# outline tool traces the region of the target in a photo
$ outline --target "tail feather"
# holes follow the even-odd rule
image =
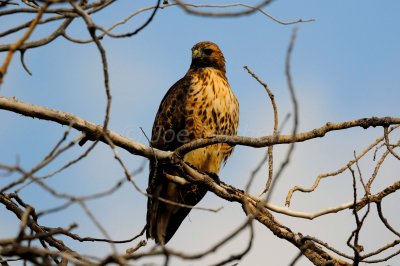
[[[185,218],[191,210],[191,208],[179,206],[173,203],[183,204],[191,206],[195,205],[203,198],[206,193],[206,189],[195,184],[180,185],[169,181],[163,176],[163,172],[158,169],[149,184],[148,192],[151,196],[148,198],[147,221],[147,229],[146,234],[148,238],[154,239],[157,244],[166,244],[175,233]],[[163,199],[169,202],[162,201],[162,199]],[[154,169],[151,169],[151,174]]]

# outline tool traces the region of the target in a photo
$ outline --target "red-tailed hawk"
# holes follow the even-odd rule
[[[223,54],[217,45],[211,42],[199,42],[192,49],[192,62],[186,75],[172,86],[162,100],[153,125],[151,145],[157,149],[173,151],[183,144],[196,139],[217,135],[237,135],[239,109],[238,102],[229,85],[226,76],[225,60]],[[147,220],[147,238],[153,238],[157,244],[167,244],[191,209],[156,199],[161,198],[171,202],[194,206],[206,195],[206,189],[200,185],[189,183],[184,184],[172,181],[169,177],[183,175],[179,170],[151,159],[150,164],[149,184],[147,192],[154,197],[148,197]],[[183,159],[201,171],[218,175],[222,163],[226,160],[233,150],[232,146],[225,144],[216,144],[189,152]]]

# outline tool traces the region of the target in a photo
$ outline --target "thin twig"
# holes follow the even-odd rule
[[[318,175],[313,184],[310,188],[306,188],[295,186],[289,190],[288,195],[287,193],[285,205],[290,207],[290,203],[293,193],[296,191],[307,193],[313,192],[318,186],[321,180],[328,177],[335,176],[336,176],[342,173],[347,170],[347,169],[358,161],[374,148],[382,142],[384,138],[380,137],[381,138],[378,138],[371,144],[361,153],[354,159],[348,162],[346,165],[339,169],[333,172],[330,172]],[[371,186],[367,184],[366,187],[368,192],[368,186]],[[391,130],[393,130],[399,126],[396,126],[396,127]]]
[[[107,231],[101,224],[98,219],[97,219],[93,213],[89,208],[85,202],[82,201],[78,203],[80,204],[80,205],[86,214],[95,225],[98,229],[107,239],[111,239],[111,237]],[[117,249],[114,242],[110,241],[108,241],[106,242],[110,244],[114,254],[118,254]]]
[[[264,156],[262,158],[258,164],[252,171],[250,174],[247,185],[246,184],[245,191],[248,192],[249,192],[251,186],[254,179],[257,174],[262,168],[262,167],[266,161],[267,163],[268,157],[268,152],[266,152]]]
[[[293,124],[292,135],[296,135],[298,127],[299,113],[298,109],[299,109],[294,87],[292,79],[291,70],[291,58],[295,43],[297,35],[297,28],[294,28],[291,37],[289,45],[287,51],[285,65],[285,72],[288,86],[293,106],[293,118],[294,116]],[[274,186],[276,185],[278,181],[280,176],[284,170],[289,164],[292,155],[296,144],[294,141],[289,147],[285,159],[281,164],[280,167],[273,178],[272,183],[268,192],[266,196],[267,203],[272,195]],[[263,191],[263,193],[267,191]]]
[[[274,96],[272,92],[269,88],[266,83],[265,83],[253,72],[246,66],[244,67],[248,72],[248,73],[262,85],[266,91],[270,99],[273,108],[274,122],[273,132],[273,136],[276,137],[278,133],[278,111]],[[268,178],[264,189],[261,194],[263,194],[268,191],[272,183],[273,177],[273,145],[269,145],[271,146],[268,146]]]
[[[392,227],[384,216],[383,213],[382,208],[380,200],[379,202],[376,202],[378,214],[382,222],[389,230],[400,238],[400,232],[399,232]]]
[[[201,11],[190,8],[190,5],[180,0],[174,0],[183,10],[190,14],[202,16],[221,17],[235,17],[252,14],[253,13],[272,2],[270,1],[272,0],[265,0],[263,1],[259,4],[249,9],[243,10],[244,11],[232,12],[215,12]]]
[[[25,62],[25,51],[26,50],[22,49],[20,51],[20,60],[23,67],[26,72],[31,76],[32,76],[32,72],[29,69]]]
[[[384,132],[385,144],[388,150],[396,159],[400,160],[400,155],[397,154],[393,149],[391,143],[390,145],[389,136],[388,127],[384,127]],[[394,146],[399,146],[399,143],[396,145]]]
[[[18,41],[11,45],[8,51],[8,53],[5,60],[0,68],[0,86],[2,85],[5,74],[6,75],[8,67],[11,62],[12,58],[14,54],[24,43],[30,36],[35,28],[37,24],[40,20],[43,14],[43,13],[47,8],[49,6],[50,2],[46,2],[37,10],[37,15],[30,25],[28,29],[25,33]]]

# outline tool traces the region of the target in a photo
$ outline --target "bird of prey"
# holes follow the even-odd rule
[[[226,76],[225,60],[222,52],[216,44],[207,41],[195,44],[192,50],[192,59],[190,67],[185,76],[176,82],[167,92],[160,105],[153,125],[151,143],[152,147],[159,149],[172,151],[184,144],[196,139],[205,138],[216,135],[237,135],[239,108],[238,102],[228,83]],[[203,186],[189,182],[176,182],[171,177],[182,176],[182,172],[171,166],[155,160],[150,160],[150,172],[147,193],[152,196],[148,197],[146,234],[148,238],[154,239],[156,243],[164,245],[169,241],[191,209],[182,205],[194,206],[203,198],[207,190]],[[191,151],[184,156],[183,160],[201,171],[217,176],[220,170],[221,164],[225,162],[234,148],[227,144],[216,144]]]

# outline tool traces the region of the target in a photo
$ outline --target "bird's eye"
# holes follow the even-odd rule
[[[204,54],[208,56],[212,54],[213,50],[208,48],[207,48],[203,50]]]

